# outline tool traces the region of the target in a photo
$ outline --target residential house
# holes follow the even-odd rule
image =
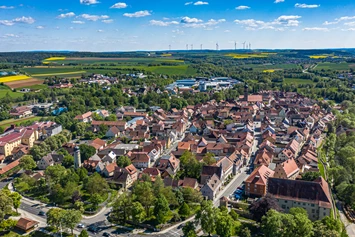
[[[104,176],[108,178],[108,177],[112,177],[114,174],[115,169],[118,167],[116,163],[109,163],[111,164],[107,164],[103,170],[102,172]]]
[[[288,179],[292,179],[295,180],[299,174],[300,172],[300,170],[295,161],[293,158],[291,158],[277,165],[275,170],[274,171],[274,178]]]
[[[124,188],[126,189],[130,188],[137,179],[138,177],[138,173],[136,168],[132,164],[124,168],[118,167],[115,169],[113,177],[111,181],[112,182],[120,185]]]
[[[274,171],[273,171],[264,165],[260,165],[262,166],[257,167],[245,181],[245,193],[247,196],[256,197],[261,197],[266,195],[267,191],[267,189],[268,179],[274,175]]]
[[[79,121],[80,122],[88,123],[92,121],[92,112],[89,112],[85,113],[81,115],[77,115],[74,119]]]
[[[164,177],[169,176],[174,177],[180,169],[180,160],[176,158],[173,154],[169,154],[171,155],[163,156],[161,157],[156,166],[160,171],[163,178]]]
[[[116,126],[112,126],[114,127],[108,128],[110,129],[106,132],[105,137],[110,138],[115,138],[119,136],[120,136],[120,131]]]
[[[100,129],[100,125],[104,125],[108,127],[109,128],[113,127],[117,127],[120,131],[125,131],[127,127],[127,122],[125,121],[92,121],[91,125],[93,132],[98,132]]]
[[[137,168],[150,168],[152,164],[151,161],[150,157],[149,157],[147,152],[131,152],[127,154],[131,160],[132,164]]]
[[[201,184],[205,185],[211,177],[215,174],[216,174],[219,180],[222,181],[223,181],[223,168],[220,166],[203,166],[201,174]]]
[[[201,192],[204,197],[210,200],[214,200],[217,198],[217,194],[218,194],[221,188],[222,183],[216,173],[213,176],[208,179],[205,185],[201,188]]]
[[[17,119],[20,118],[28,117],[32,115],[32,109],[30,107],[26,106],[21,106],[14,108],[10,110],[10,115],[15,118]]]
[[[38,169],[45,170],[47,167],[52,166],[56,164],[61,164],[63,162],[64,156],[60,154],[53,154],[51,153],[47,155],[41,158],[42,159],[38,161],[37,165]]]

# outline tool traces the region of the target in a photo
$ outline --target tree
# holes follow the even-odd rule
[[[83,122],[78,122],[80,123],[76,123],[74,129],[73,133],[75,131],[78,136],[83,136],[88,128],[89,126],[88,124]]]
[[[215,164],[217,162],[214,154],[212,153],[208,153],[210,152],[206,153],[204,157],[203,158],[203,162],[207,165],[209,166]]]
[[[187,203],[201,203],[203,199],[201,192],[198,191],[190,187],[185,187],[180,189],[182,193],[183,197],[183,200]]]
[[[132,192],[135,196],[138,202],[140,202],[144,207],[146,211],[147,216],[149,217],[150,215],[150,208],[154,203],[155,198],[153,193],[152,186],[151,182],[135,182]]]
[[[162,192],[164,188],[164,183],[161,177],[159,176],[157,176],[154,183],[152,188],[153,188],[154,195],[157,196],[160,194],[162,194]]]
[[[90,198],[90,202],[92,203],[93,209],[97,210],[95,209],[97,209],[99,204],[102,202],[102,198],[100,194],[96,193],[94,193]]]
[[[266,195],[266,196],[255,202],[251,204],[250,209],[251,214],[253,215],[253,219],[259,222],[261,221],[262,217],[266,215],[270,209],[273,209],[279,211],[281,210],[277,203],[276,199],[268,195]]]
[[[0,221],[2,221],[4,219],[5,215],[11,213],[13,205],[13,201],[9,195],[3,190],[0,190]]]
[[[267,215],[262,218],[262,222],[261,227],[262,231],[266,237],[275,237],[294,236],[290,233],[292,233],[292,229],[286,228],[290,225],[287,223],[291,222],[291,218],[292,218],[290,214],[287,214],[283,215],[275,210],[271,209],[267,212]]]
[[[73,236],[73,231],[74,229],[81,220],[82,218],[82,214],[81,212],[77,210],[69,209],[70,210],[65,210],[63,211],[62,222],[63,226],[70,229]]]
[[[26,155],[22,157],[19,162],[20,163],[20,167],[25,170],[31,170],[37,167],[37,165],[32,156],[30,155]]]
[[[246,227],[242,229],[239,235],[241,237],[251,237],[251,233],[249,229],[249,228]]]
[[[83,162],[91,157],[96,153],[96,149],[94,147],[84,144],[80,144],[82,145],[79,145],[81,157],[81,161]]]
[[[289,213],[292,215],[293,215],[296,226],[297,227],[293,230],[293,234],[296,236],[303,237],[311,237],[313,234],[313,225],[311,221],[308,217],[307,211],[305,209],[297,207],[298,208],[291,208]]]
[[[216,233],[220,236],[226,237],[230,237],[232,235],[234,226],[234,222],[231,216],[226,212],[219,212],[217,216],[216,229]]]
[[[235,221],[239,219],[239,215],[237,214],[235,210],[232,209],[229,213],[229,215],[234,219],[232,220],[236,220]]]
[[[214,206],[213,208],[213,203],[210,201],[203,201],[201,205],[201,209],[198,212],[196,217],[200,222],[202,230],[210,235],[214,232],[216,228],[217,210]]]
[[[313,172],[309,171],[311,172],[306,172],[303,174],[302,175],[302,180],[309,181],[313,181],[319,177],[321,177],[321,176],[320,172]]]
[[[190,207],[184,202],[179,209],[179,215],[183,218],[185,219],[190,216],[191,210],[190,212]]]
[[[18,212],[18,208],[20,207],[21,201],[22,196],[17,192],[12,192],[10,195],[11,200],[12,198],[13,204],[14,209],[15,207],[16,212]]]
[[[98,173],[94,173],[94,174],[90,176],[85,180],[84,185],[85,190],[87,190],[90,195],[97,194],[98,194],[102,195],[104,191],[108,189],[109,187],[106,180],[101,177]]]
[[[126,167],[131,164],[132,164],[130,159],[128,158],[130,157],[124,156],[120,156],[117,160],[116,162],[118,166],[122,168]]]
[[[76,201],[74,204],[74,208],[82,213],[84,213],[85,209],[84,207],[84,203],[80,201]]]
[[[124,224],[127,220],[130,215],[131,215],[132,201],[132,196],[126,191],[120,195],[114,203],[113,205],[113,209],[112,213],[114,218],[118,220],[120,223]]]
[[[132,219],[135,224],[143,222],[146,216],[146,214],[143,206],[138,202],[133,202],[132,205],[132,210],[131,208],[132,215]]]
[[[67,156],[64,156],[62,164],[64,167],[69,168],[73,166],[74,164],[74,157],[70,155],[65,155]]]
[[[16,225],[17,224],[17,220],[9,219],[5,220],[4,220],[0,222],[0,232],[4,232],[12,230]]]
[[[183,226],[182,230],[185,237],[197,237],[197,235],[195,229],[194,223],[190,221],[191,222],[187,222],[185,226]]]
[[[166,222],[167,221],[167,217],[170,210],[169,208],[169,204],[166,199],[161,193],[156,200],[155,202],[154,209],[154,214],[158,223],[161,224]]]
[[[57,229],[61,226],[62,222],[62,219],[64,214],[64,210],[57,208],[53,208],[49,210],[46,215],[47,217],[47,224],[52,226],[56,228]]]
[[[88,232],[86,230],[82,230],[80,234],[79,233],[79,237],[89,237]]]

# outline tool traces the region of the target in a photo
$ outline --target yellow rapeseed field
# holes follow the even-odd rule
[[[17,76],[12,76],[0,77],[0,82],[2,83],[16,81],[29,79],[32,78],[25,75],[15,75]]]
[[[87,72],[85,71],[73,71],[75,72],[70,72],[56,73],[40,74],[35,74],[31,76],[37,77],[50,76],[65,75],[78,74],[82,74]]]
[[[171,54],[162,54],[162,57],[171,57],[173,55]]]
[[[44,60],[45,61],[51,61],[64,60],[67,58],[65,57],[51,57]]]
[[[226,54],[225,56],[234,58],[235,59],[241,59],[256,58],[265,58],[269,55],[265,54],[241,54],[229,53],[231,54]]]
[[[322,59],[330,57],[327,55],[310,55],[312,56],[308,56],[312,59]]]
[[[264,73],[272,73],[276,71],[273,69],[266,69],[268,70],[263,70]]]

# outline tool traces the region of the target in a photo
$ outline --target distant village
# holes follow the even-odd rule
[[[128,106],[117,108],[114,114],[118,121],[95,121],[94,116],[105,118],[111,115],[107,110],[88,111],[75,117],[77,121],[89,124],[90,131],[97,134],[104,124],[108,128],[104,139],[97,138],[93,140],[71,141],[61,146],[75,158],[75,168],[84,167],[90,173],[99,173],[111,183],[125,189],[129,188],[146,173],[153,183],[159,175],[163,180],[165,185],[173,188],[188,187],[199,190],[206,199],[231,203],[238,201],[239,195],[221,196],[230,179],[238,175],[244,169],[249,170],[243,189],[249,201],[269,194],[276,198],[281,208],[286,212],[293,207],[305,207],[311,220],[318,220],[330,215],[333,205],[328,184],[322,177],[310,182],[300,180],[301,174],[311,171],[318,171],[317,149],[325,137],[325,130],[329,122],[335,120],[335,116],[329,111],[323,109],[314,101],[292,92],[261,91],[257,94],[250,95],[246,85],[243,94],[237,101],[211,101],[193,106],[188,106],[180,110],[174,109],[166,111],[157,106],[150,107],[150,113]],[[19,161],[35,144],[39,144],[49,137],[62,133],[61,125],[50,121],[34,122],[31,126],[10,126],[0,137],[0,175],[7,173],[19,165]],[[168,86],[167,90],[177,93],[182,90],[198,90],[203,91],[228,88],[239,81],[227,78],[215,78],[210,80],[198,79],[180,80]],[[216,160],[212,165],[203,165],[199,180],[193,177],[175,178],[180,169],[180,158],[188,152],[193,154],[198,161],[202,162],[207,153]],[[35,114],[42,110],[53,112],[52,104],[35,104],[28,106],[19,106],[9,111],[14,118],[21,118]],[[31,175],[43,178],[45,168],[63,162],[63,156],[54,151],[40,158],[37,164],[39,170]],[[93,147],[97,153],[82,162],[78,145],[84,143]],[[125,167],[119,167],[116,162],[121,155],[130,158],[131,164]],[[91,80],[109,80],[104,78],[92,78]],[[130,142],[124,143],[125,138]]]

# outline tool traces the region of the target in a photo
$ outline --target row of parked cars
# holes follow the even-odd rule
[[[234,198],[237,200],[241,199],[242,196],[244,192],[245,186],[243,183],[241,186],[237,188],[233,194]]]

